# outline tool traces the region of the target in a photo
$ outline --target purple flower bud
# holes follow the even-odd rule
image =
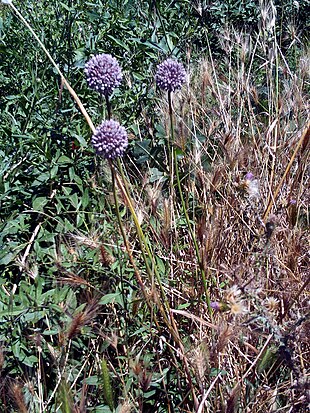
[[[219,302],[211,302],[210,305],[210,307],[214,309],[215,310],[220,310],[221,308],[221,306]]]
[[[111,95],[114,89],[120,85],[123,76],[122,71],[117,60],[109,54],[98,54],[89,60],[85,65],[85,71],[87,82],[89,87],[106,96]]]
[[[249,172],[245,175],[245,179],[249,181],[251,181],[255,178],[254,177],[253,173]]]
[[[157,71],[155,75],[155,80],[159,88],[166,91],[174,91],[180,89],[185,82],[186,78],[186,73],[184,68],[182,64],[172,59],[168,59],[163,62],[157,66]]]
[[[113,159],[119,157],[123,155],[128,145],[127,133],[124,127],[120,125],[117,121],[111,120],[106,120],[101,123],[96,129],[91,139],[93,147],[98,155],[102,156],[106,159]]]

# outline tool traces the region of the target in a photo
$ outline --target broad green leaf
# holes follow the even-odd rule
[[[100,299],[99,304],[104,305],[114,303],[119,303],[119,299],[121,295],[119,292],[117,293],[111,293],[107,294]]]
[[[43,211],[44,207],[48,202],[49,200],[45,197],[39,197],[35,198],[32,204],[33,209],[37,211]]]
[[[60,164],[72,164],[73,162],[73,160],[68,157],[64,155],[62,155],[58,158],[57,163]]]

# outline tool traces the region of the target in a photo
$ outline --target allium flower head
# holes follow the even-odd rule
[[[97,154],[104,157],[106,159],[113,159],[123,155],[128,145],[127,133],[124,127],[120,125],[117,121],[111,120],[106,120],[101,123],[96,129],[92,137],[92,144]]]
[[[117,60],[109,54],[98,54],[89,60],[85,65],[85,71],[86,77],[89,87],[106,96],[111,95],[114,89],[119,86],[123,77],[121,68],[119,65]]]
[[[182,64],[174,60],[169,58],[157,66],[157,71],[155,75],[155,80],[159,88],[166,91],[174,91],[180,89],[185,82],[186,78],[186,73],[184,68]]]

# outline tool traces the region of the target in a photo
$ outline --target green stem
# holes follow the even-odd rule
[[[174,166],[177,183],[179,193],[181,201],[183,213],[184,213],[186,221],[190,234],[192,241],[193,241],[196,254],[196,256],[201,274],[206,300],[210,316],[212,315],[212,312],[210,304],[210,300],[206,278],[205,271],[203,267],[203,263],[201,259],[199,251],[199,247],[194,233],[191,224],[187,209],[182,190],[179,172],[177,154],[176,148],[174,145],[173,150]],[[174,143],[174,125],[173,121],[172,100],[171,92],[169,90],[168,95],[169,110],[170,122],[170,130],[172,146]]]
[[[173,147],[174,143],[174,134],[173,123],[172,102],[172,92],[168,90],[168,101],[169,109],[170,129],[170,133],[168,134],[167,141],[168,161],[168,168],[170,176],[171,191],[173,187],[173,179],[174,181],[173,175],[174,177],[173,164],[172,153],[171,148]]]
[[[109,96],[107,95],[105,95],[106,104],[107,108],[108,118],[110,121],[111,117],[111,104],[109,98]]]
[[[112,182],[114,201],[115,201],[116,213],[119,226],[129,258],[132,265],[134,269],[137,281],[146,300],[147,296],[144,285],[139,272],[137,268],[131,252],[128,240],[123,226],[121,217],[120,215],[118,198],[116,188],[116,174],[114,166],[111,160],[110,162],[110,166],[112,174]]]
[[[153,284],[153,276],[155,275],[157,281],[165,304],[167,314],[171,313],[170,312],[170,306],[162,285],[160,276],[158,272],[156,263],[153,252],[150,247],[145,237],[137,216],[133,205],[131,199],[126,177],[123,170],[122,165],[119,158],[117,158],[117,162],[120,174],[122,178],[122,183],[118,178],[118,185],[126,198],[127,204],[132,215],[137,232],[138,238],[142,253],[143,259],[145,263],[150,282]],[[149,263],[149,259],[152,264],[153,270],[151,269]]]
[[[162,19],[160,8],[157,1],[155,1],[154,6],[155,6],[155,10],[158,16],[160,23],[161,26],[163,30],[164,35],[166,42],[166,44],[168,48],[170,53],[172,53],[172,51],[168,39],[169,41],[167,34],[165,26]]]

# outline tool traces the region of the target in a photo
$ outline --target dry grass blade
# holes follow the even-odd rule
[[[275,203],[282,186],[286,178],[299,151],[302,147],[304,143],[309,146],[310,128],[310,123],[308,123],[304,129],[300,138],[296,146],[288,164],[283,175],[280,180],[280,181],[275,190],[268,204],[263,216],[264,223],[267,219],[274,203]]]

